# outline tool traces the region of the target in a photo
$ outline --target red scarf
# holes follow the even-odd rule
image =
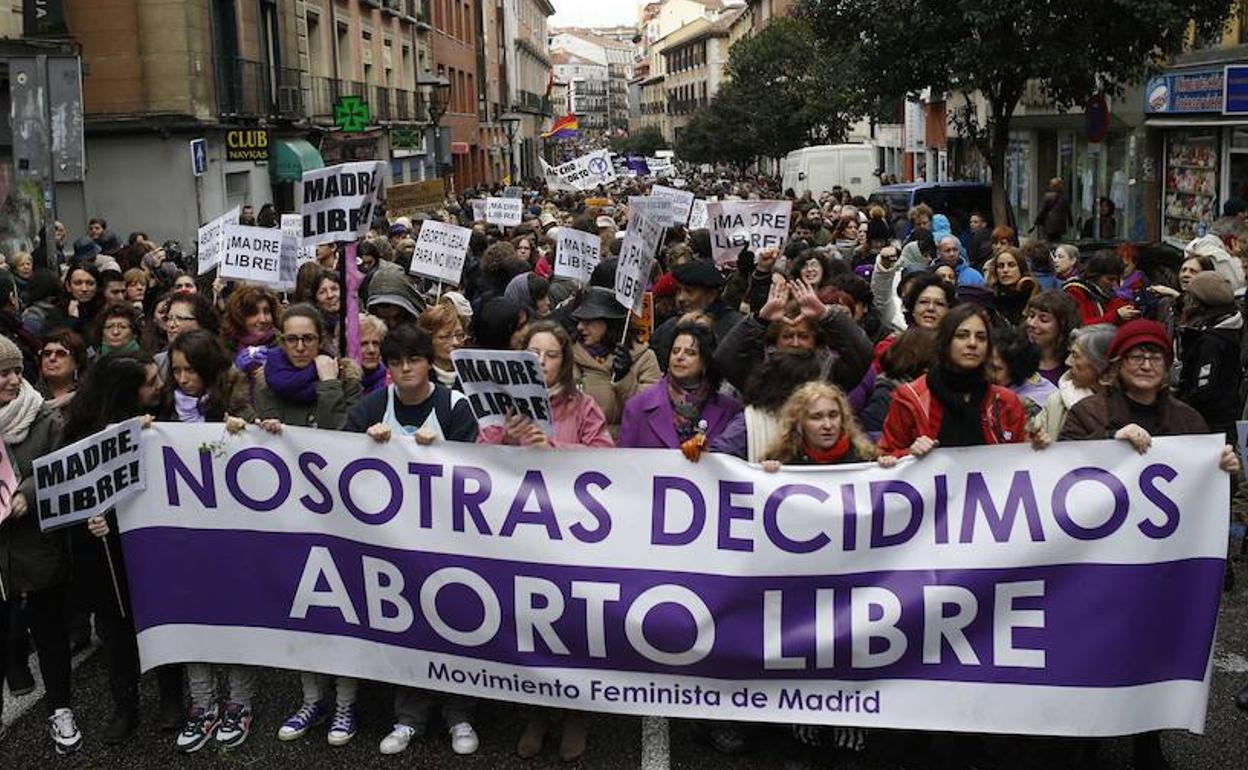
[[[823,450],[814,448],[807,442],[803,440],[803,451],[813,464],[825,465],[836,464],[840,462],[850,450],[850,439],[847,431],[842,431],[838,441],[830,448]]]

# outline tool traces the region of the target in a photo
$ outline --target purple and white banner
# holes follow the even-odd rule
[[[1025,446],[941,450],[888,471],[872,465],[785,469],[775,474],[717,454],[689,464],[676,450],[557,451],[395,440],[381,446],[364,436],[289,428],[276,437],[251,428],[232,438],[218,426],[158,424],[142,435],[150,482],[119,514],[143,668],[188,660],[308,670],[569,709],[679,717],[958,731],[1103,736],[1172,728],[1203,731],[1225,552],[1228,483],[1217,467],[1221,436],[1160,438],[1141,456],[1123,442],[1075,442],[1037,452]]]

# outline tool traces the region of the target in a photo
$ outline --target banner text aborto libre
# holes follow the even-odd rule
[[[1122,735],[1167,728],[1203,731],[1211,654],[1225,555],[1225,518],[1228,486],[1217,467],[1219,436],[1159,438],[1142,457],[1123,442],[1075,442],[1036,452],[1025,446],[941,450],[888,471],[872,465],[792,469],[770,474],[726,456],[708,455],[695,466],[673,450],[603,450],[549,451],[443,443],[427,448],[399,439],[380,446],[365,436],[290,428],[277,437],[256,431],[223,440],[220,426],[157,424],[142,437],[151,482],[119,511],[143,667],[196,660],[309,670],[569,709],[698,718],[1053,735]],[[217,576],[217,591],[201,591],[204,574]],[[222,440],[224,452],[200,449]]]

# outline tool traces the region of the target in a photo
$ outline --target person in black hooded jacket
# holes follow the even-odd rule
[[[1196,275],[1189,286],[1178,335],[1178,359],[1177,396],[1199,412],[1212,431],[1226,433],[1231,442],[1235,444],[1235,422],[1239,418],[1238,399],[1231,396],[1238,392],[1241,377],[1240,353],[1244,322],[1237,308],[1230,284],[1220,273],[1209,271]]]
[[[30,382],[38,381],[38,362],[36,352],[41,346],[40,341],[23,326],[16,286],[12,276],[6,271],[0,271],[0,333],[16,344],[22,355],[23,367],[23,377]]]

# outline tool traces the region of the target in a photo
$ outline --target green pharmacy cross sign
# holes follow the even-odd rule
[[[335,123],[343,132],[350,133],[364,132],[371,121],[369,105],[360,96],[342,96],[335,103],[333,107],[333,118]]]

